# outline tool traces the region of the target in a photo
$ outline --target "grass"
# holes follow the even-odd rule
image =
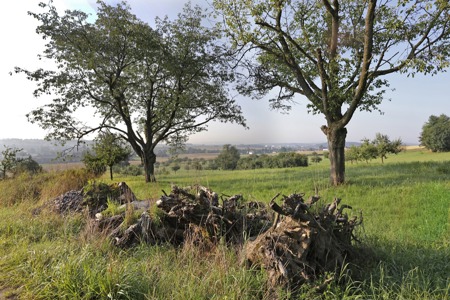
[[[246,200],[268,201],[277,193],[305,192],[307,196],[312,195],[317,187],[324,202],[340,196],[343,203],[352,205],[355,214],[361,210],[364,216],[364,225],[358,233],[363,242],[362,248],[369,249],[357,268],[348,266],[354,273],[342,272],[340,282],[332,283],[323,294],[317,294],[307,285],[302,288],[301,299],[449,299],[450,292],[450,153],[432,153],[421,150],[413,150],[389,157],[383,165],[378,161],[347,165],[347,184],[332,188],[328,183],[328,160],[306,168],[253,170],[247,171],[209,171],[181,170],[176,173],[158,176],[157,184],[145,184],[142,177],[116,177],[114,181],[126,181],[139,199],[156,199],[162,194],[161,190],[170,191],[170,184],[184,185],[201,184],[227,195],[242,193]],[[80,170],[66,173],[48,173],[36,178],[22,178],[0,182],[0,291],[6,287],[8,295],[25,299],[265,299],[265,275],[263,271],[246,269],[240,263],[240,250],[220,246],[208,253],[201,252],[188,244],[180,250],[164,245],[157,246],[143,245],[124,251],[111,246],[106,235],[91,228],[85,215],[70,215],[63,217],[50,213],[43,213],[36,217],[32,210],[65,189],[76,189],[86,179]],[[101,181],[110,183],[106,176]]]

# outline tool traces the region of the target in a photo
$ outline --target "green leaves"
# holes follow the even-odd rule
[[[20,163],[21,159],[17,158],[17,154],[24,149],[12,148],[4,146],[5,148],[1,153],[2,159],[0,162],[0,178],[2,179],[6,179],[9,172],[14,173],[16,166]]]
[[[439,116],[430,115],[428,122],[423,125],[421,135],[419,139],[422,145],[434,152],[443,152],[450,151],[450,119],[446,114],[442,114]]]
[[[117,164],[128,159],[132,152],[130,148],[124,144],[124,141],[118,136],[112,133],[108,132],[104,132],[99,134],[93,147],[94,154],[89,153],[89,152],[84,155],[83,160],[88,170],[92,172],[95,175],[100,175],[106,171],[106,166],[110,168],[110,173],[111,181],[113,178],[112,169],[113,165]]]
[[[41,23],[36,30],[47,42],[43,56],[57,64],[55,69],[32,71],[18,67],[15,72],[24,73],[28,79],[37,82],[36,96],[47,94],[54,96],[53,102],[29,113],[28,119],[49,130],[48,139],[81,139],[91,133],[105,129],[120,133],[129,143],[146,165],[150,163],[146,157],[152,156],[155,146],[163,141],[175,147],[181,146],[190,134],[206,129],[206,124],[211,121],[234,122],[245,126],[245,121],[240,108],[228,94],[229,85],[234,79],[229,50],[223,43],[220,32],[216,27],[209,28],[202,25],[205,14],[200,8],[187,5],[176,20],[157,19],[154,29],[131,13],[131,9],[124,1],[113,6],[99,0],[95,19],[80,11],[67,11],[61,16],[51,4],[42,6],[44,13],[29,13]],[[84,107],[91,107],[98,118],[83,122],[76,120],[75,114]]]
[[[339,122],[341,127],[347,124],[356,109],[372,111],[377,109],[389,84],[382,76],[399,71],[413,75],[417,72],[428,74],[434,74],[448,67],[450,63],[450,6],[448,1],[335,1],[331,4],[327,1],[312,0],[294,1],[223,0],[215,0],[214,5],[219,15],[223,17],[227,35],[234,41],[236,48],[251,54],[241,65],[249,71],[248,78],[242,80],[244,84],[240,89],[247,94],[251,94],[259,98],[275,88],[280,88],[279,95],[269,100],[272,106],[282,108],[290,108],[285,103],[290,101],[296,95],[304,95],[310,102],[310,111],[323,113],[328,120]],[[321,57],[316,56],[319,49]],[[342,114],[338,112],[345,108]]]

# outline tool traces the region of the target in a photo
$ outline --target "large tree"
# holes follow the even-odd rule
[[[302,95],[309,100],[308,108],[310,112],[323,114],[327,123],[320,128],[327,137],[331,167],[331,181],[335,186],[345,181],[345,165],[344,150],[348,124],[357,110],[368,111],[377,110],[389,82],[383,76],[397,72],[434,74],[449,66],[450,14],[449,0],[397,0],[393,1],[357,0],[214,0],[215,9],[223,18],[224,29],[233,40],[236,49],[241,50],[241,65],[248,71],[247,78],[240,87],[243,93],[260,98],[275,88],[279,90],[270,101],[275,108],[289,108],[296,95]]]
[[[434,152],[445,152],[450,151],[450,117],[442,113],[440,116],[431,115],[426,123],[423,125],[421,134],[419,139],[422,145]]]
[[[28,115],[30,122],[36,122],[49,132],[46,138],[62,140],[81,139],[96,131],[106,129],[117,133],[128,142],[141,159],[145,169],[146,181],[154,181],[155,146],[162,141],[175,147],[183,145],[189,135],[206,129],[207,123],[213,120],[225,122],[235,122],[246,126],[240,108],[228,94],[227,85],[234,79],[228,68],[229,54],[220,42],[220,32],[214,28],[208,28],[202,25],[203,13],[200,8],[187,5],[174,21],[156,18],[154,29],[131,13],[131,8],[124,2],[111,6],[100,1],[96,16],[92,17],[82,11],[68,10],[61,16],[53,5],[40,4],[44,12],[30,14],[40,22],[37,32],[48,42],[42,56],[56,64],[56,68],[31,71],[17,67],[15,72],[24,72],[28,79],[38,82],[35,96],[49,94],[56,96],[51,103],[33,111]],[[83,123],[75,118],[75,112],[86,106],[93,109],[98,122]]]

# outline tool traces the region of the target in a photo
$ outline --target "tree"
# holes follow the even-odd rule
[[[450,118],[444,114],[442,114],[438,117],[433,115],[430,116],[428,121],[423,125],[422,130],[420,137],[421,146],[422,145],[434,152],[443,152],[450,151]]]
[[[14,174],[26,173],[33,174],[41,173],[43,169],[41,165],[39,163],[32,159],[31,155],[27,157],[28,158],[18,160],[16,166],[14,170]]]
[[[15,170],[18,164],[21,160],[17,157],[17,153],[18,153],[24,149],[13,148],[9,148],[11,147],[4,146],[5,148],[2,152],[2,159],[0,162],[0,170],[1,178],[6,179],[8,173],[14,173]]]
[[[359,161],[361,158],[361,148],[357,146],[353,145],[348,149],[346,150],[345,155],[345,159],[346,161],[350,161],[351,163]]]
[[[91,165],[92,168],[97,168],[101,173],[101,165],[109,167],[110,175],[110,179],[113,180],[113,166],[123,161],[128,159],[132,152],[130,148],[125,145],[123,140],[121,140],[119,136],[114,134],[110,132],[105,132],[99,134],[93,147],[94,152],[95,150],[95,155],[90,155],[89,153],[85,156],[87,160]]]
[[[386,159],[388,153],[396,154],[400,153],[402,150],[402,142],[400,138],[393,141],[390,141],[389,137],[380,133],[376,133],[376,137],[375,138],[372,142],[375,147],[376,147],[377,151],[377,156],[381,158],[381,162],[384,163],[384,159]]]
[[[68,10],[61,16],[52,4],[39,4],[45,12],[29,14],[40,22],[37,31],[48,42],[42,56],[57,65],[55,69],[40,69],[32,71],[17,67],[15,71],[26,75],[29,80],[38,82],[34,93],[37,97],[49,94],[56,96],[52,102],[29,113],[29,120],[48,130],[47,139],[70,140],[75,139],[79,141],[88,134],[105,129],[116,133],[129,143],[141,160],[145,170],[145,181],[154,181],[155,146],[163,142],[176,148],[182,146],[190,134],[206,130],[209,121],[234,122],[246,126],[240,108],[228,94],[228,84],[235,79],[228,66],[229,59],[228,50],[220,43],[220,31],[216,28],[208,28],[202,25],[203,13],[200,8],[187,5],[174,21],[157,18],[154,29],[132,14],[129,6],[124,2],[111,6],[99,1],[95,21],[82,11]],[[97,118],[88,123],[75,119],[75,112],[86,106],[92,108]]]
[[[227,144],[225,145],[224,145],[222,150],[216,159],[217,165],[224,170],[232,170],[236,169],[238,162],[240,158],[240,154],[236,147],[228,144]]]
[[[171,167],[171,168],[175,173],[181,168],[180,165],[176,164]]]
[[[240,66],[247,70],[246,79],[241,81],[240,92],[259,99],[278,87],[278,91],[270,101],[273,108],[289,109],[296,95],[305,96],[310,103],[306,106],[310,112],[323,114],[327,123],[320,128],[327,137],[330,163],[330,180],[335,186],[345,181],[345,160],[344,153],[347,131],[346,127],[357,110],[370,112],[377,109],[389,84],[383,76],[397,72],[434,74],[449,66],[450,33],[449,2],[444,0],[403,1],[349,0],[305,0],[301,1],[281,0],[214,0],[215,11],[223,17],[224,28],[239,52]]]
[[[360,148],[359,154],[360,156],[358,157],[362,160],[366,161],[367,164],[369,161],[378,157],[378,151],[376,146],[372,143],[371,143],[369,139],[364,139],[363,138],[362,143],[359,148]]]

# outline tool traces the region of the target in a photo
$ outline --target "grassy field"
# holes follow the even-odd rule
[[[336,197],[342,198],[342,203],[352,205],[355,214],[362,210],[365,225],[358,231],[365,257],[351,275],[343,270],[340,283],[332,283],[323,294],[316,294],[311,287],[305,286],[300,299],[450,299],[450,153],[431,153],[418,148],[389,157],[383,165],[378,161],[347,165],[347,184],[334,188],[328,184],[329,162],[325,160],[305,168],[252,170],[248,171],[210,171],[180,170],[175,173],[157,176],[157,184],[145,184],[142,177],[116,177],[113,182],[126,181],[139,199],[156,199],[173,183],[181,186],[199,184],[207,186],[222,195],[242,194],[245,200],[269,201],[277,193],[305,192],[308,197],[317,190],[325,203]],[[231,249],[221,246],[209,253],[203,253],[191,247],[175,249],[169,246],[154,246],[144,245],[128,250],[120,250],[111,246],[106,236],[93,230],[88,224],[84,215],[59,216],[52,213],[33,214],[33,209],[66,190],[81,187],[88,179],[81,170],[47,174],[34,178],[25,177],[0,182],[0,298],[13,299],[265,299],[265,273],[259,270],[249,270],[240,265],[240,249]],[[106,176],[101,181],[110,183]]]

